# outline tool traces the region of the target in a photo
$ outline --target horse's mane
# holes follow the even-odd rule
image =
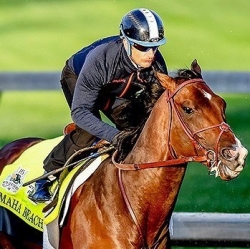
[[[151,81],[146,84],[144,84],[144,90],[142,95],[140,99],[141,103],[141,106],[140,113],[143,113],[143,116],[137,114],[136,116],[141,118],[141,120],[137,124],[142,125],[148,117],[154,106],[154,105],[159,98],[166,89],[161,85],[157,78],[154,77],[149,80]],[[200,73],[190,69],[178,69],[173,77],[173,78],[177,80],[177,82],[185,80],[198,78],[202,78],[202,76]]]
[[[159,98],[161,96],[165,89],[159,82],[156,78],[155,81],[150,83],[151,84],[146,84],[146,88],[144,94],[142,95],[144,95],[142,99],[143,106],[145,110],[145,114],[146,114],[150,113],[155,103]]]
[[[122,140],[126,141],[126,145],[125,142],[122,147],[122,151],[120,151],[118,160],[123,160],[128,153],[132,148],[140,134],[143,128],[145,123],[149,116],[156,102],[165,90],[166,90],[154,76],[145,84],[137,82],[134,82],[134,84],[142,88],[142,92],[136,100],[131,102],[131,106],[129,108],[133,113],[133,118],[127,123],[128,125],[127,129],[132,131]],[[201,74],[195,71],[188,69],[178,69],[173,77],[176,81],[180,83],[185,80],[197,78],[202,78]]]

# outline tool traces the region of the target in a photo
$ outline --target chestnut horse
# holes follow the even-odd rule
[[[178,77],[172,78],[163,74],[157,73],[157,77],[166,90],[156,103],[134,147],[122,163],[116,163],[114,154],[112,160],[108,159],[102,163],[93,176],[77,190],[72,199],[67,221],[62,229],[59,249],[134,248],[170,248],[169,223],[177,198],[186,169],[187,163],[191,161],[197,161],[207,166],[209,171],[213,171],[223,180],[230,180],[238,176],[243,169],[247,152],[226,122],[225,117],[225,111],[226,105],[224,100],[213,92],[201,78],[201,69],[195,60],[191,66],[191,70],[181,70]]]
[[[71,200],[69,212],[61,230],[59,249],[130,248],[138,249],[157,248],[170,248],[169,223],[186,170],[187,163],[194,161],[199,162],[208,167],[209,171],[213,172],[223,180],[231,180],[238,176],[243,169],[247,152],[226,122],[225,115],[226,102],[211,90],[201,77],[201,70],[196,60],[191,64],[191,69],[179,70],[177,77],[171,77],[159,73],[155,74],[162,86],[166,89],[156,103],[135,145],[123,162],[116,162],[116,152],[112,157],[105,160],[88,180],[78,188]]]

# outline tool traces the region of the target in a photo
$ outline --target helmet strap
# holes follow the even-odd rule
[[[132,55],[131,46],[132,46],[126,37],[123,36],[120,38],[125,39],[125,44],[123,41],[123,44],[128,56],[132,63],[137,69],[141,68],[140,66],[135,63],[132,57]]]
[[[123,44],[128,56],[130,57],[132,53],[131,52],[131,45],[127,38],[125,36],[121,36],[122,39],[124,39]]]
[[[131,45],[127,39],[126,38],[127,43],[127,47],[125,48],[127,53],[130,58],[132,54],[131,49]]]
[[[132,53],[131,52],[131,45],[129,41],[123,31],[122,24],[120,27],[120,33],[121,35],[120,36],[123,40],[124,38],[126,42],[126,46],[124,46],[127,53],[130,58]]]

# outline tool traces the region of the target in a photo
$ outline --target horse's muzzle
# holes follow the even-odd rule
[[[236,145],[231,148],[222,148],[218,156],[218,162],[209,170],[215,172],[215,176],[219,176],[223,180],[231,180],[237,177],[243,169],[245,165],[246,158],[248,154],[248,152],[246,148],[242,146],[242,145],[238,139],[236,137]]]

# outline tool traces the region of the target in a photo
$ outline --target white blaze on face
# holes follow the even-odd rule
[[[204,97],[210,100],[211,100],[212,96],[211,94],[202,89],[202,90]]]

